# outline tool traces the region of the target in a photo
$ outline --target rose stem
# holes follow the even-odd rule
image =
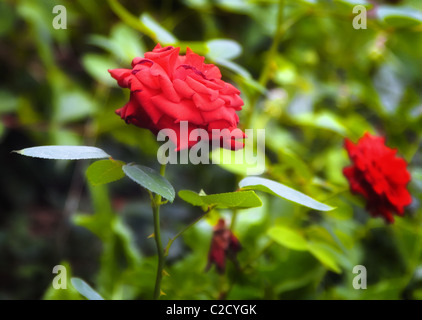
[[[161,204],[161,196],[156,193],[154,197],[150,192],[151,200],[151,204],[153,212],[154,224],[154,237],[156,244],[158,257],[158,261],[156,279],[154,293],[154,300],[159,300],[161,293],[161,280],[162,280],[165,258],[162,243],[161,241],[160,226],[159,212]],[[163,177],[165,173],[165,165],[161,165],[160,173]]]

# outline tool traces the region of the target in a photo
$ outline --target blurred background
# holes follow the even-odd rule
[[[129,68],[132,59],[152,50],[156,44],[180,46],[183,53],[189,47],[220,67],[223,77],[241,90],[245,106],[239,113],[241,128],[266,128],[266,177],[283,183],[338,208],[330,212],[317,212],[265,194],[260,194],[263,207],[234,212],[227,210],[214,211],[175,242],[171,249],[163,282],[164,299],[422,299],[422,234],[421,229],[422,159],[420,150],[422,134],[422,2],[417,0],[390,1],[336,0],[170,0],[162,1],[110,0],[106,1],[0,0],[0,299],[82,299],[75,289],[59,290],[52,289],[53,267],[59,264],[67,266],[68,275],[82,278],[107,299],[151,299],[156,260],[154,240],[147,238],[153,232],[151,208],[148,194],[127,178],[95,188],[86,181],[85,172],[91,161],[56,161],[23,157],[10,151],[41,145],[90,145],[100,147],[117,159],[127,162],[135,162],[158,169],[156,139],[149,131],[126,125],[113,111],[127,103],[129,92],[118,87],[106,69]],[[350,163],[342,144],[345,137],[357,141],[365,131],[385,136],[387,145],[408,161],[412,180],[408,187],[414,200],[403,216],[390,226],[368,215],[360,198],[350,194],[341,170]],[[166,176],[176,189],[203,190],[208,194],[234,191],[245,172],[243,167],[210,165],[168,165]],[[212,269],[204,273],[214,224],[220,216],[230,220],[234,213],[237,218],[234,230],[243,247],[238,257],[241,273],[229,262],[224,276]],[[200,208],[191,206],[177,197],[173,205],[162,206],[163,243],[201,213]],[[354,265],[364,265],[367,269],[367,290],[355,290],[352,285]],[[353,29],[357,3],[367,8],[367,29]],[[66,10],[66,29],[54,29],[55,5],[63,5]],[[291,241],[272,236],[270,230],[275,225],[294,235]],[[299,248],[294,242],[295,237],[309,241],[311,249]]]

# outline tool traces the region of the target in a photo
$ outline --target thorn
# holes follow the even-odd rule
[[[162,272],[163,276],[170,276],[170,275],[167,271],[163,269]]]
[[[155,237],[155,233],[153,233],[147,237],[147,239],[154,238]]]
[[[163,295],[165,296],[166,295],[161,289],[160,291],[160,296]]]

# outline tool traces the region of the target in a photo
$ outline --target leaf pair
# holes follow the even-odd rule
[[[86,174],[88,179],[94,186],[109,183],[123,178],[125,175],[143,187],[154,193],[158,194],[173,203],[175,196],[175,192],[170,182],[154,170],[148,167],[134,164],[126,164],[122,161],[110,159],[111,160],[100,160],[95,162],[88,167]]]
[[[88,167],[86,174],[89,181],[94,185],[100,185],[116,181],[124,177],[125,175],[143,187],[154,193],[158,194],[173,203],[175,197],[175,193],[174,189],[168,180],[163,177],[154,170],[144,166],[133,164],[126,164],[122,161],[112,159],[112,157],[100,148],[85,146],[42,146],[23,149],[15,152],[22,155],[46,159],[65,160],[73,160],[94,159],[111,158],[107,160],[100,160],[95,162]]]
[[[334,209],[334,208],[320,202],[300,192],[275,181],[258,177],[247,177],[239,182],[240,190],[236,192],[225,193],[209,195],[199,194],[189,190],[181,190],[178,194],[183,200],[195,206],[215,207],[226,208],[248,208],[259,207],[263,204],[260,199],[253,190],[262,191],[285,199],[297,203],[315,210],[324,211],[329,211]]]

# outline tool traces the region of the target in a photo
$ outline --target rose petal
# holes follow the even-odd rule
[[[234,108],[236,110],[241,110],[244,103],[242,99],[237,95],[220,95],[220,98],[224,100],[226,102],[226,106]]]
[[[173,85],[177,93],[183,98],[191,99],[195,93],[195,91],[191,88],[190,88],[186,82],[179,79],[175,79],[173,82]]]
[[[186,78],[186,83],[196,92],[201,94],[205,94],[210,96],[210,100],[212,101],[216,100],[219,94],[219,92],[215,90],[213,90],[209,88],[200,82],[196,80],[189,76],[187,77]]]
[[[141,68],[138,73],[135,74],[135,77],[145,85],[153,89],[157,90],[161,88],[160,83],[157,77],[152,76],[149,68]]]
[[[223,120],[230,124],[230,126],[236,126],[239,120],[237,115],[236,114],[234,109],[223,107],[220,108],[212,111],[205,112],[207,111],[201,111],[201,114],[204,120],[204,122],[208,123],[216,121]]]
[[[161,94],[153,97],[151,97],[151,101],[155,106],[158,109],[163,113],[167,115],[171,118],[178,122],[182,121],[186,121],[191,122],[199,125],[205,123],[201,115],[197,110],[193,102],[190,100],[182,99],[179,103],[175,103],[167,99],[166,95]]]
[[[163,48],[159,47],[161,48],[156,47],[152,52],[146,52],[144,56],[145,56],[145,58],[149,59],[160,65],[164,70],[166,70],[169,76],[172,77],[174,72],[175,64],[179,54],[180,48],[175,48],[170,46]]]
[[[222,108],[221,107],[225,105],[225,101],[219,98],[214,101],[212,101],[203,97],[203,95],[196,93],[195,93],[192,98],[193,101],[195,105],[199,110],[204,111],[214,111],[218,112],[218,110]]]
[[[108,69],[108,71],[111,75],[112,77],[118,81],[118,85],[121,87],[126,88],[130,87],[129,86],[128,80],[132,77],[132,70],[128,69]]]
[[[155,104],[151,101],[151,97],[155,96],[153,95],[149,89],[145,88],[144,91],[140,92],[134,92],[131,97],[135,100],[140,109],[143,109],[146,114],[147,114],[154,124],[157,124],[158,122],[165,113],[161,110],[156,108]]]

